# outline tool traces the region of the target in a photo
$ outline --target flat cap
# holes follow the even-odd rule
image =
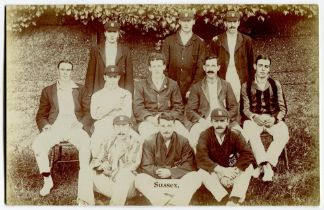
[[[189,10],[183,10],[185,11],[181,11],[179,15],[179,19],[185,21],[191,20],[195,18],[195,15],[193,11]]]
[[[120,75],[122,73],[119,68],[118,66],[114,65],[110,65],[105,68],[104,75],[113,76]]]
[[[213,109],[211,114],[211,118],[212,120],[221,119],[225,119],[229,118],[229,114],[227,110],[222,108],[215,108],[217,109]]]
[[[113,125],[126,125],[131,123],[131,121],[129,117],[125,115],[118,115],[120,116],[116,116],[113,120]]]
[[[238,21],[240,19],[240,15],[237,11],[231,10],[229,12],[228,10],[225,16],[225,21],[232,22]]]
[[[120,27],[120,24],[116,21],[108,21],[106,24],[105,22],[104,29],[109,32],[114,32],[119,31]]]

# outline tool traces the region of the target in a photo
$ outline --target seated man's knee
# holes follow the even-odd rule
[[[36,136],[36,137],[32,143],[31,147],[32,147],[33,152],[36,154],[45,149],[45,142],[47,141],[44,137],[46,136],[42,133],[40,133],[40,134]]]
[[[138,188],[146,184],[147,182],[147,180],[150,176],[144,173],[139,173],[141,174],[137,174],[135,178],[135,187]]]
[[[290,139],[289,134],[288,126],[283,122],[281,122],[277,124],[275,128],[276,128],[275,132],[273,132],[273,138],[275,139],[279,139],[285,143],[285,144],[288,143],[289,137]]]
[[[134,181],[135,177],[135,176],[130,169],[126,168],[123,168],[119,170],[117,176],[122,179],[126,181]]]
[[[199,169],[197,172],[198,175],[203,179],[209,176],[210,176],[210,172],[209,174],[206,170],[202,169]]]
[[[243,128],[244,130],[248,130],[253,129],[258,126],[257,125],[255,122],[254,122],[250,120],[246,120],[245,122],[244,120]]]

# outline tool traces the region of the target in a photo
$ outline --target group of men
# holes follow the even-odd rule
[[[193,11],[184,11],[179,14],[180,31],[166,38],[163,44],[161,53],[155,51],[149,55],[148,64],[149,76],[144,80],[133,84],[130,67],[129,51],[118,44],[119,23],[110,20],[105,26],[106,43],[101,47],[92,48],[86,79],[85,86],[74,83],[71,79],[74,64],[64,60],[59,62],[57,67],[59,78],[56,83],[43,89],[36,118],[40,133],[34,141],[32,146],[40,172],[44,179],[44,184],[40,192],[41,197],[49,194],[53,186],[48,157],[49,150],[56,144],[62,141],[70,141],[79,151],[79,160],[80,164],[77,202],[81,205],[95,205],[94,190],[110,198],[110,205],[124,205],[127,198],[133,197],[138,189],[153,205],[188,205],[194,193],[203,185],[209,190],[217,201],[224,201],[229,205],[243,204],[251,176],[258,177],[262,174],[262,181],[272,181],[274,174],[273,169],[277,164],[279,156],[289,139],[288,129],[284,121],[287,110],[283,91],[279,82],[269,77],[271,58],[260,54],[254,61],[251,39],[237,31],[240,15],[235,11],[227,11],[225,18],[226,33],[214,38],[208,53],[202,39],[191,31],[195,22]],[[273,141],[266,152],[259,135],[263,132],[267,132],[273,136]],[[133,117],[137,121],[135,126],[132,122]]]

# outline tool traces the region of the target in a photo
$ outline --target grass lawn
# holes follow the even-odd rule
[[[83,83],[86,70],[91,42],[90,32],[79,26],[43,26],[36,29],[30,30],[18,36],[8,36],[7,43],[7,98],[6,103],[7,107],[6,170],[6,203],[10,205],[76,205],[78,163],[61,164],[55,167],[53,177],[55,185],[50,195],[43,198],[39,195],[39,191],[42,186],[42,178],[39,174],[30,144],[38,132],[35,121],[35,117],[42,88],[54,82],[56,78],[56,64],[62,59],[66,58],[75,64],[74,80]],[[289,128],[291,139],[287,146],[290,165],[290,170],[286,171],[281,160],[273,183],[266,184],[252,178],[245,205],[319,205],[320,196],[319,189],[319,125],[318,49],[318,24],[313,21],[301,21],[284,30],[280,34],[272,36],[255,37],[255,52],[269,54],[272,58],[272,76],[281,81],[286,97],[288,109],[287,124]],[[138,80],[147,76],[147,55],[155,46],[140,39],[139,41],[130,43],[134,60],[135,76]],[[202,188],[194,195],[191,205],[218,205],[206,189]],[[137,197],[128,201],[128,205],[145,205],[149,204],[145,198]],[[96,193],[96,201],[98,205],[107,204],[108,199]],[[74,149],[63,153],[70,158],[77,155]]]

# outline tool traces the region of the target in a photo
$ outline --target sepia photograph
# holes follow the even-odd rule
[[[63,4],[4,4],[4,11],[4,74],[5,114],[4,165],[5,205],[14,206],[319,206],[320,202],[319,71],[320,40],[319,31],[320,12],[318,4],[228,4],[224,3],[166,4],[158,3],[152,4],[74,4],[67,2]]]

